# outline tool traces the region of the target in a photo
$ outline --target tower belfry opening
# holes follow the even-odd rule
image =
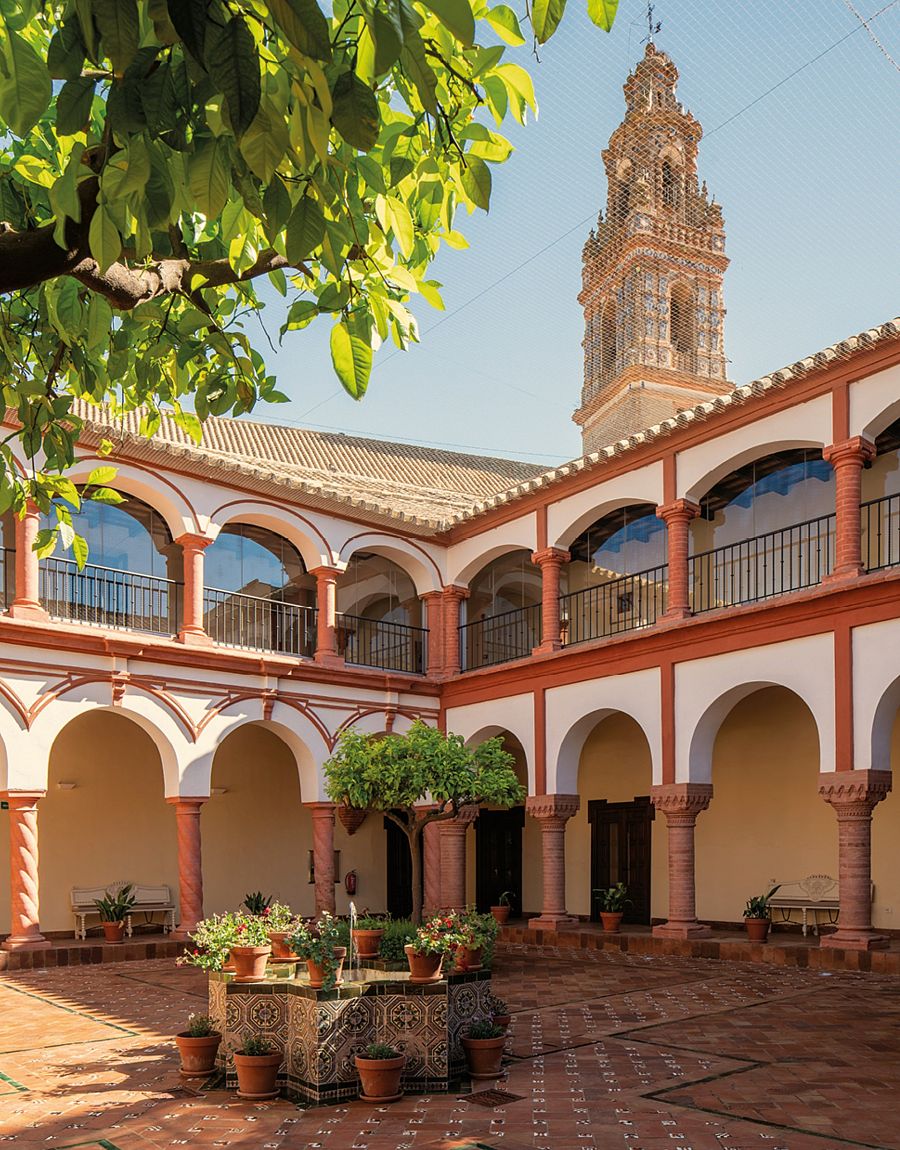
[[[722,282],[728,263],[722,210],[698,181],[697,156],[702,126],[676,99],[677,70],[671,59],[656,47],[650,35],[643,56],[625,83],[626,114],[602,154],[608,185],[607,204],[583,249],[583,281],[579,300],[585,312],[584,373],[581,403],[573,418],[581,427],[586,454],[675,415],[679,411],[729,390],[723,341],[724,309]]]

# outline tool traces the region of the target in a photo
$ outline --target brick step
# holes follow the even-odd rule
[[[51,940],[51,947],[39,950],[28,950],[0,951],[0,972],[69,966],[91,965],[176,957],[184,951],[186,944],[160,935],[128,940],[119,944],[109,944],[99,939],[77,940],[69,939]]]

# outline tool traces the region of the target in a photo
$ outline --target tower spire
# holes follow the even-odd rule
[[[648,3],[648,32],[644,53],[624,85],[626,113],[602,154],[608,182],[607,206],[583,249],[583,282],[579,300],[585,312],[584,375],[581,404],[573,417],[582,427],[586,454],[730,389],[725,377],[722,282],[728,263],[721,209],[698,182],[697,155],[702,126],[676,99],[678,68],[652,41],[660,26],[653,18],[653,5]]]
[[[648,34],[640,43],[654,44],[654,36],[660,32],[662,25],[661,21],[654,21],[654,13],[655,7],[653,3],[648,3],[647,10],[647,14]]]

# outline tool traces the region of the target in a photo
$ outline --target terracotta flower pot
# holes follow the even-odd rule
[[[417,954],[410,943],[404,947],[410,970],[410,976],[409,983],[414,984],[421,984],[435,982],[441,979],[443,955]]]
[[[102,926],[106,942],[113,943],[119,943],[123,942],[125,927],[124,921],[116,922],[103,921]]]
[[[201,1037],[194,1037],[186,1033],[175,1035],[175,1040],[181,1059],[180,1074],[186,1077],[207,1076],[215,1071],[215,1061],[222,1034],[216,1033]]]
[[[248,1100],[263,1100],[278,1096],[277,1077],[283,1058],[281,1051],[267,1055],[249,1055],[234,1053],[233,1058],[238,1080],[238,1096]]]
[[[500,925],[505,925],[508,921],[510,916],[511,910],[510,906],[506,905],[490,906],[490,912]]]
[[[272,949],[270,945],[258,947],[242,946],[233,947],[231,951],[231,957],[235,967],[235,983],[251,983],[264,981],[266,976],[266,965]]]
[[[482,969],[482,965],[483,947],[473,948],[462,946],[457,950],[457,969],[464,972],[472,972]]]
[[[291,932],[285,931],[269,931],[269,938],[272,945],[272,960],[292,961],[297,960],[299,956],[295,954],[288,945],[286,941],[290,936]]]
[[[402,1097],[400,1082],[406,1059],[404,1054],[392,1059],[373,1059],[356,1056],[354,1062],[360,1077],[361,1100],[377,1104],[387,1103],[396,1101]]]
[[[601,911],[600,916],[603,930],[612,933],[616,933],[620,931],[621,924],[623,916],[623,912],[609,912]]]
[[[744,920],[748,941],[766,943],[771,923],[769,918],[754,918],[746,917]]]
[[[490,1079],[500,1077],[501,1071],[500,1067],[505,1043],[505,1035],[496,1038],[478,1039],[464,1037],[461,1041],[464,1048],[470,1077],[475,1080]]]
[[[507,1014],[492,1014],[492,1021],[494,1026],[501,1028],[505,1031],[507,1030],[511,1022],[511,1015]]]
[[[380,955],[380,947],[384,933],[384,929],[354,929],[352,932],[353,944],[361,961],[368,959],[377,959]]]
[[[326,974],[325,966],[311,959],[306,959],[310,989],[321,989],[324,985]],[[333,951],[334,957],[337,961],[335,973],[335,986],[341,985],[342,981],[343,965],[347,952],[345,947],[335,947]]]

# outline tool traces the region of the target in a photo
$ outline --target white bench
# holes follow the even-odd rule
[[[783,922],[790,922],[792,911],[800,911],[802,915],[802,932],[805,937],[811,924],[814,934],[818,934],[819,912],[828,913],[828,923],[837,924],[840,907],[838,880],[829,875],[813,874],[803,879],[778,884],[778,891],[767,901],[770,908],[781,912]],[[771,885],[776,886],[774,878]]]
[[[160,913],[163,917],[163,934],[175,929],[175,908],[170,889],[167,885],[149,885],[133,884],[132,893],[135,897],[135,903],[130,913],[126,915],[126,933],[129,938],[133,935],[132,916],[144,912],[146,922],[151,922],[153,914]],[[71,892],[71,907],[75,922],[75,938],[87,938],[87,917],[92,916],[100,917],[94,902],[110,893],[116,894],[129,883],[118,881],[101,887],[89,888],[73,888]]]

